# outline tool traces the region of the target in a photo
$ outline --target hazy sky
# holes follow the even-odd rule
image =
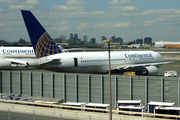
[[[48,32],[52,38],[56,38],[62,35],[66,35],[67,40],[70,33],[77,33],[79,38],[83,39],[84,34],[88,36],[88,41],[91,38],[96,38],[96,42],[100,42],[101,36],[105,36],[109,39],[113,35],[123,38],[124,42],[128,42],[137,39],[143,39],[146,37],[152,37],[153,42],[161,40],[166,41],[180,41],[180,0],[0,0],[0,38],[9,42],[18,41],[21,37],[27,41],[30,40],[21,15],[20,10],[31,10],[32,12]]]

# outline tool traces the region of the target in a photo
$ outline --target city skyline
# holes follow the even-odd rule
[[[179,6],[180,2],[179,0],[158,0],[154,1],[146,0],[138,0],[134,1],[130,0],[99,0],[97,1],[93,0],[89,1],[83,0],[50,0],[52,1],[44,0],[0,0],[0,39],[5,40],[9,42],[14,42],[22,38],[26,40],[26,41],[30,41],[29,37],[24,24],[22,17],[20,13],[20,9],[31,10],[33,13],[51,36],[52,38],[56,38],[61,35],[65,35],[67,39],[70,33],[77,33],[78,37],[82,39],[84,35],[88,35],[88,42],[91,38],[95,38],[97,43],[101,42],[101,36],[106,36],[108,39],[114,35],[123,38],[123,41],[126,42],[132,41],[136,39],[141,39],[147,37],[151,37],[153,42],[161,40],[166,41],[180,41],[180,36],[179,32],[180,26],[180,10]]]

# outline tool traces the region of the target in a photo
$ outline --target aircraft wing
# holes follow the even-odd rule
[[[137,70],[137,71],[142,69],[148,66],[162,66],[160,65],[171,63],[175,61],[169,61],[167,62],[162,62],[152,63],[138,64],[127,64],[129,65],[125,64],[127,65],[122,65],[118,66],[115,68],[112,69],[121,70]]]
[[[29,61],[33,59],[24,58],[20,59],[21,58],[4,58],[7,60],[15,63],[26,64],[28,60]]]
[[[48,65],[52,64],[56,64],[60,63],[60,60],[62,59],[50,59],[46,56],[47,57],[36,58],[38,59],[33,59],[27,62],[28,65],[31,66],[36,66],[44,64],[44,65],[47,64],[45,65],[49,64]]]
[[[43,58],[33,59],[26,59],[22,58],[24,59],[12,58],[6,58],[6,60],[16,63],[25,64],[27,64],[31,66],[36,66],[44,64],[49,64],[60,63],[60,59],[49,59],[46,57],[41,57]]]

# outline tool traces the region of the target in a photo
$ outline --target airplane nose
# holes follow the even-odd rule
[[[163,57],[158,53],[157,55],[157,59],[160,61],[164,61]]]

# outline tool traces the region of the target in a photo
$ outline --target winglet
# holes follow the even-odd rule
[[[25,10],[21,10],[22,15],[28,32],[30,38],[35,52],[37,58],[46,56],[55,54],[60,53],[62,52],[50,36],[39,22],[31,12],[32,11]]]

